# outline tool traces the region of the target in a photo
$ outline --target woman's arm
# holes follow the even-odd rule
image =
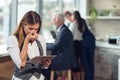
[[[8,37],[7,46],[8,53],[9,53],[12,60],[16,66],[20,69],[21,62],[20,55],[19,57],[20,50],[18,46],[18,41],[16,37],[17,36],[12,35]]]
[[[20,66],[22,69],[25,65],[27,60],[27,54],[28,46],[28,42],[26,38],[23,44],[23,46],[20,53],[21,64]]]
[[[30,40],[34,40],[37,39],[37,34],[38,36],[37,32],[35,35],[31,35],[32,31],[31,33],[27,35],[24,41],[23,46],[20,52],[20,48],[18,46],[18,41],[16,37],[17,36],[11,35],[8,39],[8,52],[10,55],[10,56],[17,67],[20,69],[20,68],[25,66],[27,58],[27,56],[28,44]]]
[[[33,41],[37,39],[38,35],[38,33],[34,33],[34,35],[32,30],[26,37],[24,41],[24,43],[20,53],[21,63],[21,68],[25,67],[27,59],[27,54],[28,56],[27,52],[28,48],[28,43],[31,43],[31,45]]]

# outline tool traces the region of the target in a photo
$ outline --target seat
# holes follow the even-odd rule
[[[67,72],[67,80],[71,80],[71,69],[66,70]],[[50,80],[54,80],[54,72],[56,71],[52,70],[51,71]]]

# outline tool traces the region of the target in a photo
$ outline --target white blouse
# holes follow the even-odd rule
[[[20,55],[19,57],[20,50],[18,46],[18,41],[16,37],[17,36],[12,35],[8,37],[8,51],[10,55],[10,56],[17,67],[20,69],[21,62]],[[40,56],[39,50],[37,45],[35,40],[32,44],[30,42],[28,45],[28,49],[27,54],[28,52],[28,57],[31,59],[37,56]],[[43,55],[46,55],[46,44],[45,40],[43,36],[39,35],[38,39],[36,40],[40,41],[41,44],[43,49]],[[40,78],[41,79],[38,79],[34,76],[31,77],[30,80],[44,80],[44,76],[42,74]],[[14,78],[14,80],[22,80],[17,78],[18,77],[13,76]]]
[[[78,23],[75,21],[71,23],[70,24],[69,28],[73,35],[73,40],[79,40],[77,41],[84,40],[82,38],[82,34],[78,29]]]

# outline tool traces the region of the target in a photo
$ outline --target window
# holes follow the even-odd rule
[[[19,23],[19,22],[26,12],[31,11],[29,10],[35,11],[36,9],[36,4],[37,6],[36,1],[37,0],[18,0],[18,9],[17,13],[18,11],[17,23]]]
[[[42,29],[44,37],[45,35],[46,40],[49,40],[49,42],[52,37],[50,34],[50,31],[53,30],[54,30],[53,23],[52,25],[51,19],[52,21],[52,17],[57,11],[58,13],[58,6],[59,8],[57,0],[43,0],[43,18],[42,22],[43,22],[42,26],[43,28]]]
[[[11,0],[0,0],[0,54],[4,53],[8,53],[7,52],[6,48],[7,50],[7,44],[6,46],[8,36],[9,34],[9,27],[10,21],[9,23],[10,11],[10,6]]]
[[[75,0],[63,0],[63,4],[64,8],[63,6],[63,12],[68,10],[68,11],[72,12],[76,9],[75,6]]]
[[[9,32],[9,20],[10,10],[9,6],[10,8],[10,0],[9,1],[7,0],[1,0],[0,3],[1,3],[0,6],[0,44],[6,44],[6,42]]]

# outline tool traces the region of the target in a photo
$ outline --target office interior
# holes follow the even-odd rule
[[[52,42],[53,40],[53,38],[49,32],[54,30],[54,28],[51,22],[52,16],[54,13],[58,12],[62,13],[68,10],[68,11],[73,12],[74,10],[78,10],[83,18],[85,19],[89,28],[94,35],[96,39],[96,44],[94,60],[95,66],[95,76],[94,74],[95,80],[120,80],[120,4],[120,0],[1,0],[0,3],[0,80],[10,80],[12,76],[13,72],[13,63],[10,58],[9,54],[7,51],[7,39],[9,35],[13,33],[13,32],[17,26],[22,17],[26,12],[31,10],[35,11],[40,14],[40,15],[42,19],[42,28],[41,35],[42,33],[45,37],[46,41]],[[115,40],[113,42],[109,41],[111,40]]]

